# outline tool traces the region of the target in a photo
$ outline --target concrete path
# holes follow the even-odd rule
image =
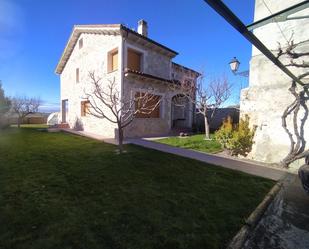
[[[300,181],[296,175],[289,175],[287,179],[282,183],[284,183],[283,187],[277,195],[275,199],[264,214],[262,219],[254,230],[245,244],[244,249],[258,249],[262,248],[273,249],[309,249],[309,197],[302,188]]]
[[[249,162],[245,162],[240,160],[223,157],[205,153],[177,147],[170,146],[168,145],[155,142],[144,139],[128,139],[127,141],[130,143],[152,149],[185,157],[197,160],[211,164],[221,166],[227,168],[244,172],[250,174],[274,180],[278,180],[284,177],[288,172],[284,170],[268,167]]]
[[[105,137],[101,135],[96,134],[83,131],[78,131],[71,129],[62,128],[58,130],[60,130],[64,132],[70,133],[72,134],[81,136],[91,138],[96,140],[103,141],[103,142],[111,144],[116,145],[118,144],[116,139],[112,138]],[[124,140],[124,144],[126,144],[129,142],[125,141]]]

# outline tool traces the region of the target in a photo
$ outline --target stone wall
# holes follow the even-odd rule
[[[115,80],[118,89],[120,94],[123,98],[129,98],[133,92],[139,91],[150,87],[154,89],[154,93],[162,96],[162,100],[160,110],[161,115],[160,118],[136,118],[125,130],[125,137],[136,137],[162,135],[166,135],[170,132],[171,126],[171,99],[176,93],[171,91],[165,84],[158,82],[142,81],[124,78],[122,68],[126,68],[127,54],[127,49],[129,48],[137,50],[143,54],[142,59],[142,72],[166,79],[171,79],[171,58],[147,47],[136,44],[127,40],[124,43],[121,36],[109,35],[87,34],[82,34],[79,39],[83,39],[83,47],[79,50],[78,41],[61,75],[61,100],[68,100],[68,109],[67,122],[71,128],[81,129],[87,132],[98,134],[107,137],[117,137],[117,126],[105,119],[101,119],[94,117],[88,114],[86,117],[81,116],[81,102],[85,96],[85,92],[90,93],[92,87],[90,79],[88,75],[90,71],[95,71],[97,77],[101,77],[103,85],[107,85],[110,81]],[[107,66],[108,52],[118,47],[118,70],[110,73],[107,70]],[[105,106],[100,106],[109,117],[114,117]],[[79,74],[80,82],[76,83],[76,68],[79,68]],[[192,126],[192,114],[187,121],[189,126]],[[177,72],[182,77],[187,72]],[[191,73],[187,78],[195,80]],[[190,109],[194,110],[191,105]]]
[[[124,95],[127,100],[130,96],[135,94],[135,92],[149,92],[149,88],[155,89],[150,92],[161,96],[160,109],[160,118],[135,118],[129,126],[125,128],[125,137],[132,137],[155,136],[166,135],[169,133],[171,126],[171,103],[172,93],[166,85],[167,84],[159,83],[160,82],[153,83],[143,80],[144,81],[133,79],[124,79]]]
[[[281,117],[284,110],[294,99],[288,90],[291,85],[291,79],[287,76],[271,62],[259,51],[253,47],[250,65],[250,70],[249,87],[242,90],[240,106],[241,116],[247,114],[250,116],[251,126],[256,125],[257,127],[255,138],[255,143],[249,157],[256,160],[271,163],[277,163],[285,157],[289,150],[289,140],[287,135],[281,125]],[[295,43],[299,43],[298,51],[309,51],[308,33],[309,27],[308,19],[299,19],[269,24],[254,30],[254,34],[275,54],[277,54],[278,42],[285,47],[289,38],[294,32],[293,38]],[[303,0],[288,0],[284,1],[270,0],[264,1],[273,14],[277,12],[302,1]],[[262,0],[256,0],[255,11],[255,21],[270,15]],[[304,128],[306,141],[309,141],[309,133],[305,131],[309,129],[308,120]],[[299,75],[305,69],[297,69],[289,68],[294,74]],[[294,15],[309,15],[309,10],[306,10]],[[293,167],[296,168],[302,164],[302,160],[294,163]],[[291,124],[292,120],[288,119],[289,128],[292,128]],[[285,58],[281,58],[284,63],[289,61]]]
[[[170,134],[169,133],[172,127],[172,97],[177,94],[163,82],[152,82],[145,80],[139,80],[127,78],[124,80],[123,91],[124,97],[128,98],[137,91],[146,91],[150,88],[154,89],[153,93],[161,96],[160,111],[160,118],[136,118],[125,130],[125,137],[157,136]],[[149,48],[127,41],[125,42],[125,51],[129,48],[135,49],[143,54],[142,63],[142,72],[166,79],[172,79],[172,72],[176,72],[172,67],[171,58]],[[190,79],[195,81],[194,75],[190,74],[185,71],[178,70],[175,74],[179,79],[182,78]],[[187,109],[188,117],[185,124],[186,127],[192,127],[193,117],[192,113],[193,107],[191,104]],[[127,58],[125,52],[124,57],[124,67],[126,67],[126,62]]]
[[[102,135],[108,137],[114,137],[115,133],[116,125],[105,119],[100,119],[89,115],[84,117],[81,116],[81,102],[85,96],[85,92],[90,92],[92,86],[88,75],[90,71],[94,71],[98,77],[102,77],[102,81],[103,85],[107,85],[110,81],[115,80],[118,88],[120,89],[120,70],[109,73],[107,71],[107,62],[108,52],[116,48],[120,51],[121,49],[121,36],[88,34],[83,34],[79,37],[83,39],[83,47],[79,50],[78,41],[61,75],[61,100],[68,99],[68,112],[67,121],[71,128],[77,127],[76,128],[85,130],[85,131]],[[76,68],[79,68],[80,83],[76,83],[75,74]],[[121,60],[119,59],[118,64],[119,62],[118,68],[121,68]],[[102,108],[109,112],[103,105]]]
[[[171,63],[171,58],[145,46],[142,46],[136,43],[135,43],[128,40],[125,43],[125,50],[129,48],[131,48],[138,51],[142,53],[142,66],[141,71],[148,74],[154,75],[161,78],[170,79],[170,75],[171,69],[170,71]],[[126,68],[127,57],[125,52],[124,57],[124,68]]]

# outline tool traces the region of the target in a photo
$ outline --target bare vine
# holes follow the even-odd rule
[[[309,149],[306,150],[306,144],[304,128],[306,121],[308,117],[308,113],[307,100],[309,100],[309,91],[308,93],[309,84],[306,78],[309,74],[308,70],[297,75],[298,79],[302,80],[303,84],[298,84],[294,81],[292,81],[291,86],[288,91],[293,95],[294,99],[292,103],[286,107],[281,117],[282,121],[282,126],[289,138],[290,142],[290,149],[288,153],[285,157],[281,162],[282,166],[287,168],[293,162],[297,160],[305,157],[309,155]],[[295,44],[292,38],[293,34],[284,50],[279,43],[277,58],[284,57],[289,61],[285,66],[305,70],[303,69],[309,68],[309,63],[305,60],[309,56],[309,52],[302,52],[296,51],[299,45],[305,42]],[[288,127],[287,118],[292,116],[292,129]],[[299,113],[302,108],[304,111],[303,115],[300,119],[300,113]]]

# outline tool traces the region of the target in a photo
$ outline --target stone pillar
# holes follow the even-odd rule
[[[249,87],[242,90],[240,104],[240,115],[249,114],[251,125],[257,125],[255,139],[255,143],[251,152],[248,157],[258,161],[270,163],[277,163],[281,161],[289,151],[289,139],[281,125],[281,117],[284,110],[293,100],[293,97],[288,90],[291,85],[291,79],[287,76],[259,51],[253,47],[252,52],[252,57],[250,63],[250,70]],[[276,56],[279,42],[283,48],[287,45],[287,41],[293,35],[293,39],[296,44],[300,43],[299,48],[300,51],[309,51],[308,33],[309,27],[308,19],[297,19],[281,22],[268,24],[254,30],[254,33]],[[284,1],[270,0],[264,1],[260,0],[256,0],[255,9],[255,21],[259,20],[271,14],[268,9],[269,8],[273,14],[300,2],[303,0],[288,0]],[[309,121],[307,121],[305,128],[305,140],[309,142]],[[298,76],[302,69],[298,69],[288,68]],[[309,15],[309,9],[293,15]],[[299,167],[303,162],[296,162],[294,166]],[[290,119],[288,123],[291,129],[292,120]]]

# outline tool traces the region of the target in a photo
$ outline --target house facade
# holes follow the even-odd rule
[[[73,129],[81,129],[87,132],[98,134],[107,137],[117,137],[117,126],[106,119],[102,119],[92,116],[84,111],[85,106],[84,95],[91,86],[88,72],[93,72],[105,82],[114,81],[122,99],[127,99],[135,93],[153,89],[154,94],[159,96],[162,100],[159,107],[154,112],[147,116],[137,116],[130,125],[125,128],[124,133],[125,137],[159,136],[168,134],[174,129],[181,128],[186,129],[191,128],[194,120],[194,106],[188,102],[181,106],[174,106],[172,100],[178,94],[167,85],[179,80],[188,80],[195,84],[200,73],[171,61],[178,53],[148,38],[148,27],[146,21],[142,20],[138,24],[138,32],[119,24],[111,25],[76,25],[74,28],[56,69],[56,73],[60,75],[61,93],[61,122]],[[109,109],[102,107],[108,115]]]
[[[257,127],[252,151],[248,156],[255,160],[270,163],[278,163],[288,154],[290,147],[290,140],[282,125],[282,116],[285,108],[293,102],[293,96],[288,90],[291,86],[291,79],[261,53],[260,51],[253,47],[252,52],[252,57],[250,63],[250,68],[249,87],[242,90],[240,106],[240,116],[249,115],[251,124]],[[284,50],[287,46],[287,43],[291,38],[297,46],[297,52],[309,52],[309,25],[308,18],[301,18],[309,15],[309,10],[308,8],[289,16],[287,20],[278,18],[277,22],[273,21],[254,30],[254,34],[276,55],[278,54],[278,43]],[[270,0],[265,1],[261,0],[255,0],[255,22],[294,5],[303,1],[301,0],[288,0],[284,1]],[[298,68],[288,67],[295,75],[299,75],[303,73],[308,72],[308,68]],[[308,120],[304,124],[304,137],[308,145],[309,137],[309,124]],[[287,121],[288,129],[293,130],[292,119],[292,115]],[[303,160],[299,160],[291,166],[295,169],[303,164]],[[281,56],[280,60],[286,65],[291,61],[287,58]],[[299,121],[305,117],[303,107],[299,116]],[[308,82],[308,78],[303,80]]]

